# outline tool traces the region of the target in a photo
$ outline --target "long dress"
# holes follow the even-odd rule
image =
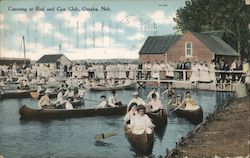
[[[197,65],[193,65],[191,68],[192,72],[190,79],[191,82],[195,82],[199,81],[199,73],[198,66]]]
[[[215,65],[213,63],[209,65],[209,74],[210,78],[209,76],[210,80],[211,81],[215,82],[216,81],[215,70]]]

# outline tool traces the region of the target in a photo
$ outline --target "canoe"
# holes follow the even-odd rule
[[[74,109],[70,110],[64,109],[37,109],[31,108],[25,105],[24,105],[19,109],[19,113],[20,113],[22,119],[52,119],[63,118],[82,117],[101,116],[105,116],[124,115],[126,112],[126,106],[114,107],[103,108],[97,109]]]
[[[40,99],[42,95],[43,96],[45,94],[41,93],[43,94],[39,94],[36,92],[30,92],[30,96],[34,99]],[[58,92],[54,92],[56,93],[51,93],[49,94],[49,98],[56,98],[58,94]]]
[[[7,99],[22,98],[29,98],[30,96],[30,92],[35,90],[22,90],[16,89],[18,90],[7,90],[2,93],[4,94],[0,94],[0,99]]]
[[[156,112],[147,112],[147,114],[152,120],[152,121],[156,126],[157,127],[161,127],[166,125],[167,121],[167,114],[165,109],[161,109],[160,111]]]
[[[201,107],[199,105],[197,109],[190,110],[192,109],[180,109],[182,108],[175,110],[177,111],[173,111],[177,114],[177,116],[185,118],[194,123],[199,123],[203,121],[203,111]]]
[[[133,132],[128,131],[126,132],[128,140],[131,145],[131,146],[134,150],[136,154],[136,156],[147,156],[152,154],[153,145],[154,141],[154,132],[150,133],[152,134],[147,134],[145,130],[144,133],[140,134],[140,135],[132,133]]]
[[[91,91],[105,91],[120,90],[132,90],[136,88],[136,83],[133,83],[129,85],[116,86],[116,87],[99,86],[93,86],[88,89]]]

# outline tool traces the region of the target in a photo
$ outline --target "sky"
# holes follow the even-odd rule
[[[148,36],[157,36],[177,33],[174,28],[176,24],[173,20],[177,9],[185,5],[185,0],[128,0],[124,1],[118,0],[104,0],[100,1],[96,0],[92,1],[82,0],[76,1],[62,0],[52,1],[46,0],[42,1],[20,0],[16,1],[2,0],[0,4],[0,57],[24,57],[24,42],[25,44],[26,57],[32,60],[37,60],[45,54],[56,54],[60,53],[65,54],[70,60],[95,59],[108,59],[123,58],[134,59],[138,58],[140,49]]]

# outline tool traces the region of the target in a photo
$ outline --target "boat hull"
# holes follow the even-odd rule
[[[134,150],[137,156],[147,156],[152,154],[153,145],[154,141],[154,132],[150,133],[152,134],[147,134],[145,130],[144,133],[140,134],[140,135],[132,133],[133,132],[128,131],[127,134],[128,141],[130,142],[131,146]]]
[[[158,127],[162,127],[166,125],[167,121],[167,114],[165,110],[163,109],[162,108],[159,112],[153,113],[148,112],[147,114],[152,120],[152,122],[156,125],[156,129]]]
[[[136,88],[136,83],[133,83],[133,84],[122,86],[113,87],[99,86],[92,87],[91,86],[90,91],[105,91],[120,90],[132,90]]]
[[[113,108],[112,107],[99,109],[74,109],[70,110],[64,109],[35,109],[28,107],[25,105],[23,105],[19,110],[20,116],[21,114],[21,119],[54,119],[78,117],[82,117],[101,116],[105,116],[124,115],[126,112],[126,106],[117,107]]]
[[[12,90],[8,91],[0,95],[0,99],[8,99],[23,98],[29,98],[30,96],[30,94],[31,90]]]
[[[178,109],[174,112],[178,115],[177,116],[185,118],[190,121],[194,123],[199,123],[203,121],[203,111],[201,107],[199,105],[199,108],[195,110],[188,110],[182,109]]]

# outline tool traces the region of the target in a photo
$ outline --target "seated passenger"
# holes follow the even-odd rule
[[[151,112],[157,112],[161,110],[159,109],[164,109],[160,100],[156,98],[158,97],[156,95],[154,92],[152,95],[152,99],[148,104],[150,113]]]
[[[38,102],[38,108],[41,109],[45,107],[50,105],[49,92],[47,91],[45,91],[45,95],[41,97],[39,101]]]
[[[137,114],[138,114],[137,108],[137,104],[136,103],[132,103],[131,106],[131,110],[128,112],[126,114],[124,118],[125,123],[126,125],[131,123],[130,122],[130,121],[132,118],[133,117]]]
[[[190,92],[188,92],[190,91],[186,92],[186,97],[182,103],[181,106],[185,106],[185,109],[196,109],[198,106],[196,102],[193,97],[192,97]]]
[[[116,95],[116,91],[114,90],[113,89],[111,93],[113,94],[109,97],[108,101],[108,105],[112,107],[118,107],[116,106],[121,105],[121,102],[117,102]]]
[[[96,104],[95,109],[108,107],[108,102],[105,95],[103,95],[99,98],[101,98],[101,102],[97,105]]]
[[[127,106],[127,112],[130,110],[131,106],[132,103],[136,103],[137,105],[141,105],[145,106],[145,103],[143,99],[139,97],[139,96],[138,92],[133,92],[133,97],[129,102]]]
[[[143,105],[139,105],[138,108],[138,114],[131,118],[133,119],[129,120],[131,121],[129,125],[128,126],[129,131],[130,131],[135,134],[141,134],[145,132],[145,130],[147,134],[151,134],[152,133],[155,126],[152,122],[148,115],[146,114],[145,113],[145,107]]]

